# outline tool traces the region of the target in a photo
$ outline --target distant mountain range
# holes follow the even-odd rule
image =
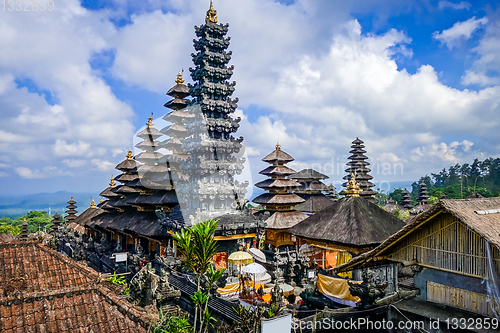
[[[56,211],[61,214],[66,211],[67,202],[72,196],[76,203],[79,214],[89,207],[92,197],[97,204],[100,199],[98,193],[73,193],[65,191],[60,191],[53,193],[42,193],[27,195],[10,196],[0,195],[0,217],[7,216],[14,218],[24,215],[28,212],[33,210],[50,211],[53,215]],[[411,191],[411,184],[414,181],[407,181],[403,182],[395,182],[379,184],[387,192],[391,192],[396,188],[406,188]],[[254,187],[250,200],[265,192],[264,190]],[[338,192],[342,188],[337,188]]]
[[[98,193],[72,193],[63,191],[52,193],[41,193],[29,195],[9,196],[0,196],[0,217],[7,216],[14,218],[24,215],[28,212],[36,210],[43,211],[51,211],[51,215],[57,212],[60,214],[66,211],[67,202],[72,196],[76,203],[78,212],[82,212],[89,207],[92,197],[98,203],[100,199]]]

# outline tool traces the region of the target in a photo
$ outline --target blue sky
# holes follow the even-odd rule
[[[230,23],[233,78],[237,83],[234,97],[239,97],[237,116],[244,118],[235,136],[244,136],[248,163],[244,177],[252,184],[262,179],[257,173],[266,166],[259,160],[272,150],[277,142],[296,159],[291,166],[297,170],[312,166],[330,176],[329,182],[338,184],[343,176],[351,141],[358,137],[365,141],[376,182],[412,181],[453,164],[470,162],[475,158],[498,157],[500,149],[499,118],[500,92],[500,10],[496,1],[354,1],[308,0],[286,1],[256,0],[214,0],[220,23]],[[11,12],[0,10],[0,108],[0,182],[2,191],[18,194],[59,191],[98,192],[107,186],[110,176],[119,173],[113,167],[122,160],[127,149],[132,148],[135,135],[153,111],[157,129],[167,124],[158,119],[168,111],[162,105],[170,99],[165,93],[174,83],[177,72],[183,69],[187,83],[193,50],[194,26],[202,24],[209,5],[207,0],[87,1],[54,1],[54,11]]]

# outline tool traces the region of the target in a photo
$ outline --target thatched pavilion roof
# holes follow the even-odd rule
[[[399,230],[404,226],[404,222],[366,199],[361,197],[346,197],[336,202],[334,202],[323,210],[309,217],[300,223],[289,229],[290,233],[298,237],[321,241],[339,245],[357,248],[375,246],[383,242],[385,239]]]

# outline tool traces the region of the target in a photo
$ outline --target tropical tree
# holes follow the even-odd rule
[[[206,331],[212,321],[208,311],[208,301],[210,296],[210,292],[215,288],[216,282],[220,279],[225,270],[216,270],[213,263],[213,258],[216,253],[217,246],[217,242],[214,238],[215,231],[217,227],[217,220],[207,220],[194,226],[182,230],[173,235],[178,250],[182,256],[182,262],[185,268],[193,273],[195,277],[197,285],[197,292],[191,297],[195,306],[194,331],[195,333],[199,318],[199,332],[203,332],[204,324]]]

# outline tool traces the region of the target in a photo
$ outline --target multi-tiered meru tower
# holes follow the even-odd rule
[[[365,147],[363,144],[364,142],[357,137],[352,143],[351,149],[349,153],[353,154],[347,158],[350,160],[347,164],[348,168],[344,171],[348,174],[342,178],[347,181],[341,186],[347,187],[348,182],[351,178],[351,175],[354,174],[357,182],[358,180],[359,187],[362,191],[360,196],[366,198],[372,202],[377,202],[378,200],[372,196],[378,193],[371,188],[375,186],[371,181],[373,178],[369,173],[371,170],[367,167],[371,164],[367,161],[368,157],[364,155],[366,152]]]
[[[217,14],[212,5],[206,15],[205,25],[194,28],[198,39],[194,41],[194,47],[197,53],[192,55],[195,68],[190,70],[194,85],[188,84],[190,94],[193,98],[188,109],[195,116],[190,120],[185,122],[186,131],[189,136],[182,140],[184,153],[190,156],[181,167],[181,172],[189,177],[189,182],[177,190],[187,200],[187,209],[194,218],[192,222],[196,223],[199,219],[214,218],[232,212],[243,204],[247,185],[234,180],[234,176],[242,172],[244,159],[238,156],[243,152],[242,137],[236,139],[231,134],[236,132],[239,126],[240,118],[235,119],[231,117],[237,106],[237,99],[230,98],[234,91],[235,82],[229,83],[232,74],[233,66],[227,67],[228,62],[231,58],[231,52],[227,52],[230,38],[225,37],[229,25],[217,23]]]

